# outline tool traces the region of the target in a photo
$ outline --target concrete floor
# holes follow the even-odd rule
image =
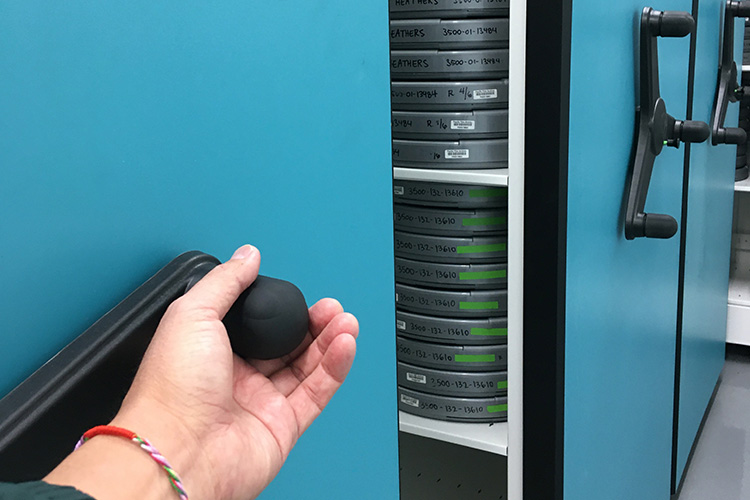
[[[679,500],[750,500],[750,348],[742,346],[730,346],[717,394],[698,441],[679,496]]]

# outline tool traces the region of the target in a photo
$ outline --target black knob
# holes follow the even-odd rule
[[[731,7],[733,11],[733,15],[736,17],[750,17],[750,1],[735,1],[737,0],[731,2]]]
[[[687,143],[701,143],[707,140],[710,135],[710,128],[705,122],[688,120],[689,121],[678,121],[675,122],[675,136],[680,140]]]
[[[308,309],[303,295],[297,287],[289,282],[264,276],[258,276],[254,283],[240,296],[224,319],[233,350],[244,359],[271,359],[280,357],[290,353],[298,347],[307,334],[308,326]]]
[[[720,130],[720,134],[723,136],[717,138],[719,143],[730,144],[737,144],[735,145],[745,144],[747,141],[747,136],[746,132],[741,128],[737,128],[731,127]]]
[[[662,12],[654,11],[652,15],[658,16],[657,19],[655,35],[663,37],[683,37],[693,32],[695,28],[695,23],[694,19],[690,13],[681,11],[666,11]]]
[[[668,239],[675,235],[678,229],[677,221],[671,216],[663,214],[644,214],[644,235],[649,238]]]
[[[259,275],[254,282],[241,294],[223,320],[234,352],[244,359],[271,359],[280,357],[290,353],[299,346],[307,334],[309,318],[307,304],[301,291],[290,282]],[[186,292],[202,278],[203,274],[191,277],[187,285]]]

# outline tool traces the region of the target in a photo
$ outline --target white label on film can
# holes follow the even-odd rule
[[[419,407],[419,400],[417,399],[401,393],[400,398],[401,402],[410,406],[415,407]]]
[[[407,372],[406,375],[407,380],[414,383],[424,384],[428,383],[427,382],[426,376],[420,374],[416,374]]]
[[[399,295],[397,292],[395,295],[395,301],[398,302],[399,300]]]
[[[397,323],[397,329],[402,330],[406,330],[406,322],[402,320],[397,320],[396,325]]]
[[[445,159],[469,159],[470,156],[469,149],[449,149],[445,151]]]
[[[403,186],[394,186],[394,194],[397,195],[404,195],[404,193],[405,191]]]
[[[451,130],[475,130],[475,120],[451,120]]]
[[[497,89],[479,89],[473,91],[473,99],[478,100],[495,99],[498,97],[498,93]]]

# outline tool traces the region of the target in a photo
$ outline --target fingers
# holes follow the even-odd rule
[[[348,334],[356,339],[359,332],[359,326],[355,317],[348,313],[341,313],[332,318],[314,342],[300,355],[288,365],[271,376],[271,380],[280,392],[285,395],[291,394],[301,382],[311,375],[320,363],[333,342],[339,335]]]
[[[317,337],[336,315],[345,311],[342,306],[337,300],[330,298],[324,298],[319,301],[309,309],[309,331],[313,338]]]
[[[239,296],[257,277],[260,263],[260,254],[256,248],[250,245],[239,247],[230,260],[215,267],[180,299],[184,307],[206,310],[216,315],[217,319],[222,319],[226,314]]]
[[[304,432],[323,410],[345,379],[352,365],[356,351],[356,340],[352,335],[342,334],[335,337],[319,364],[311,374],[289,395],[288,400],[295,413],[300,434]]]
[[[290,354],[281,358],[270,360],[252,360],[251,363],[256,369],[265,375],[270,377],[277,372],[288,367],[296,359],[306,351],[306,350],[321,333],[324,328],[330,323],[335,316],[343,312],[343,308],[337,300],[325,297],[309,308],[309,322],[308,333],[299,346]]]

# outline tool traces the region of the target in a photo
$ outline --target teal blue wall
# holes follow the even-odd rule
[[[302,439],[282,473],[262,498],[343,498],[380,499],[397,497],[395,374],[394,358],[387,2],[311,1],[303,2],[93,1],[11,0],[0,3],[0,275],[0,297],[0,396],[8,391],[178,253],[195,248],[226,259],[239,244],[253,242],[263,253],[262,273],[295,281],[311,303],[324,296],[336,296],[362,323],[358,355],[350,379],[323,416]]]

